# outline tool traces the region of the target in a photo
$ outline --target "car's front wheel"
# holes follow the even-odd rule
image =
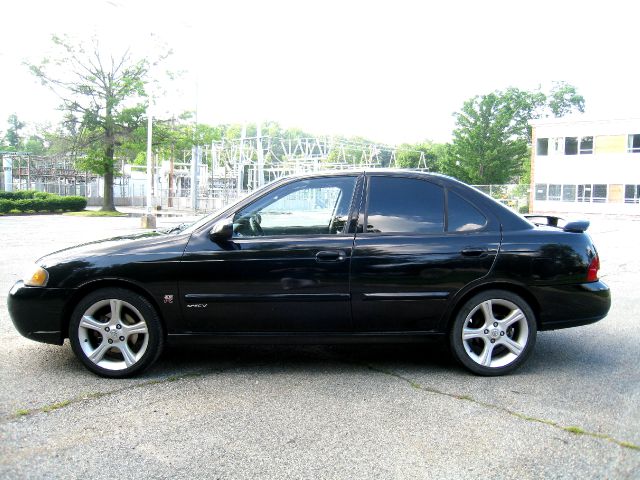
[[[152,305],[143,297],[128,290],[117,288],[106,288],[91,293],[81,300],[74,310],[69,327],[69,337],[73,351],[86,367],[93,372],[104,377],[119,378],[127,377],[138,373],[152,364],[159,356],[163,343],[162,328],[158,315]]]
[[[537,331],[535,317],[529,305],[519,296],[510,292],[501,290],[489,290],[476,295],[465,302],[457,314],[450,332],[450,343],[452,351],[459,362],[469,370],[476,374],[488,376],[502,375],[510,372],[522,364],[530,354],[535,344]]]

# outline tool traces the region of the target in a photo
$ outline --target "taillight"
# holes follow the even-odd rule
[[[587,276],[587,281],[589,282],[593,282],[598,280],[598,273],[600,266],[599,258],[597,254],[596,254],[591,261],[588,267]]]

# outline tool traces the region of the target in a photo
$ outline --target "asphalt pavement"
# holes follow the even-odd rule
[[[600,252],[603,279],[612,287],[613,306],[606,320],[579,328],[540,333],[533,355],[521,369],[507,377],[487,378],[473,376],[458,366],[440,345],[320,346],[213,346],[167,350],[150,370],[138,377],[125,380],[102,379],[85,370],[72,354],[68,341],[62,346],[39,344],[21,337],[12,326],[6,307],[7,292],[28,264],[47,252],[86,241],[140,231],[140,218],[90,218],[50,215],[31,216],[0,216],[0,478],[103,478],[126,477],[250,479],[291,479],[566,478],[640,478],[640,288],[640,257],[637,253],[640,219],[593,216],[590,231]],[[159,228],[182,222],[181,217],[159,217]]]

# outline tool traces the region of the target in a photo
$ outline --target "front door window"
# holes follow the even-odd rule
[[[234,217],[234,238],[244,237],[296,235],[321,235],[345,233],[351,202],[357,177],[346,176],[344,177],[332,177],[304,180],[292,183],[278,189],[239,211]]]

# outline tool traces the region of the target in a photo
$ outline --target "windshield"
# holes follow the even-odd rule
[[[172,227],[164,231],[164,233],[192,233],[210,221],[222,212],[224,209],[219,209],[211,213],[203,215],[203,216],[191,224],[185,223]]]

